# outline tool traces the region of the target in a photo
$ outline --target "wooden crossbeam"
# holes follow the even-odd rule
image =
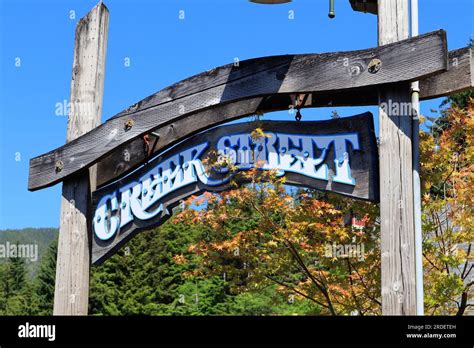
[[[29,190],[35,190],[52,185],[96,163],[119,147],[159,127],[166,127],[184,118],[189,118],[194,130],[202,129],[224,122],[211,109],[245,100],[256,103],[260,97],[288,96],[290,94],[311,93],[315,94],[346,91],[358,95],[369,87],[418,80],[445,71],[447,67],[447,48],[445,32],[441,30],[414,38],[388,45],[366,50],[334,53],[293,55],[261,58],[240,62],[239,66],[228,65],[191,77],[161,91],[139,102],[83,136],[49,153],[34,158],[30,161]],[[375,59],[379,59],[382,63],[380,70],[368,69]],[[206,123],[202,121],[202,113],[207,110],[211,112]],[[174,127],[171,132],[181,132]],[[240,117],[247,115],[240,112]]]
[[[465,47],[449,52],[448,59],[448,71],[441,74],[430,77],[420,81],[420,99],[424,100],[436,98],[449,95],[467,90],[473,89],[474,85],[474,74],[473,53],[471,47]]]
[[[420,99],[427,100],[472,89],[474,85],[474,71],[471,47],[466,47],[449,52],[448,58],[449,70],[420,81]],[[145,153],[145,144],[143,138],[139,137],[127,144],[122,145],[98,162],[97,182],[99,187],[104,185],[142,165],[151,154]],[[286,110],[291,103],[291,96],[279,94],[268,98],[260,97],[244,100],[210,109],[199,113],[199,118],[205,123],[211,119],[215,122],[223,123],[239,117],[268,112]],[[343,91],[327,93],[313,93],[310,102],[302,107],[369,106],[378,105],[378,86],[370,86],[356,95],[349,91]],[[188,118],[183,118],[169,125],[157,128],[154,132],[161,135],[151,153],[158,153],[166,147],[176,143],[181,136],[191,135],[201,130],[202,124],[198,124]],[[155,137],[151,136],[150,143],[154,143]]]

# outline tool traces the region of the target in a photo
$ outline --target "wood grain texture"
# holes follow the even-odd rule
[[[424,100],[436,98],[464,91],[473,89],[474,85],[474,69],[472,48],[467,47],[451,51],[450,50],[448,57],[448,71],[436,76],[433,76],[420,81],[420,99]]]
[[[103,187],[93,193],[93,205],[95,209],[102,197],[111,197],[122,191],[125,186],[130,183],[140,183],[140,178],[148,177],[150,171],[157,167],[168,159],[172,158],[186,150],[206,142],[208,146],[199,158],[205,163],[209,154],[216,150],[217,143],[222,137],[237,134],[249,134],[257,127],[261,128],[266,133],[279,133],[316,136],[321,135],[335,135],[343,133],[358,133],[358,151],[348,147],[349,160],[352,176],[355,180],[355,186],[335,182],[333,177],[336,170],[334,162],[334,146],[330,146],[323,162],[328,166],[328,180],[321,180],[289,171],[285,172],[286,183],[290,185],[309,187],[321,190],[334,192],[358,199],[378,201],[378,154],[372,113],[365,113],[360,115],[324,121],[260,121],[221,126],[190,137],[163,154],[157,154],[155,158],[129,175],[124,176],[114,183]],[[163,212],[150,219],[142,220],[136,218],[122,227],[107,241],[100,240],[94,234],[92,248],[92,263],[101,263],[109,257],[128,240],[141,230],[148,230],[163,223],[171,216],[172,210],[182,200],[192,195],[198,195],[204,191],[215,192],[229,189],[229,182],[219,185],[207,185],[199,180],[169,193],[150,206],[146,211],[156,211],[157,207],[163,204]],[[226,175],[220,175],[204,164],[207,176],[213,179],[224,179]],[[240,184],[245,183],[245,176],[237,174],[233,179]],[[110,221],[115,215],[120,219],[120,208],[108,217]],[[92,222],[96,210],[92,209],[89,218]],[[117,206],[121,207],[125,202],[119,201]],[[319,150],[315,157],[320,155]]]
[[[402,105],[410,105],[410,84],[400,84],[396,86],[388,86],[380,92],[379,127],[380,195],[381,238],[382,304],[382,315],[416,315],[414,220],[413,193],[412,150],[412,117],[406,110],[402,111]],[[379,0],[378,5],[378,16],[379,44],[382,45],[404,39],[408,37],[408,0]],[[397,107],[393,109],[390,105]]]
[[[90,207],[91,189],[95,189],[95,169],[91,168],[73,177],[68,178],[63,184],[61,206],[61,215],[59,235],[54,302],[54,315],[86,315],[88,311],[88,305],[91,247],[90,222],[87,218]],[[103,92],[109,13],[105,5],[99,3],[83,18],[79,22],[76,28],[73,69],[70,101],[76,105],[85,105],[89,107],[76,107],[72,108],[68,118],[67,141],[70,142],[98,126],[101,120]]]
[[[445,31],[437,31],[416,38],[373,49],[349,52],[279,56],[255,59],[240,62],[239,66],[227,65],[187,79],[144,99],[83,136],[59,148],[30,161],[29,190],[35,190],[52,185],[94,164],[118,147],[158,127],[167,126],[183,118],[192,118],[201,130],[215,123],[203,123],[200,112],[244,100],[252,100],[256,103],[256,98],[301,93],[323,93],[349,91],[355,95],[369,86],[383,85],[389,83],[417,80],[446,70],[447,64],[446,59],[447,53]],[[375,58],[382,60],[382,68],[376,73],[368,72],[368,65]],[[65,164],[61,171],[55,171],[55,163],[59,159]],[[127,120],[134,124],[131,128],[124,127]]]
[[[275,111],[285,110],[293,103],[289,94],[279,94],[267,97],[257,97],[222,105],[198,113],[194,116],[204,122],[196,123],[193,118],[182,118],[166,126],[155,128],[155,132],[161,135],[153,149],[153,153],[161,152],[164,148],[174,145],[181,136],[189,136],[203,129],[203,124],[211,123],[218,124],[239,118],[244,116]],[[472,51],[470,47],[449,51],[449,70],[420,81],[420,99],[425,100],[455,93],[473,88],[473,68]],[[147,154],[143,151],[145,146],[142,137],[137,137],[127,144],[120,146],[108,155],[101,159],[98,163],[97,185],[101,186],[114,180],[123,174],[133,170],[147,159]],[[352,91],[339,91],[311,93],[311,97],[302,108],[313,107],[358,106],[378,105],[379,99],[379,85],[359,89],[359,94]],[[151,145],[155,138],[151,135]]]

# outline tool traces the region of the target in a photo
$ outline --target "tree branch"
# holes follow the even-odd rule
[[[327,309],[329,309],[329,306],[324,304],[313,298],[296,289],[295,287],[288,285],[268,275],[265,275],[265,277],[278,284],[285,287],[290,289],[296,293],[297,293],[305,298],[306,298],[314,302]]]

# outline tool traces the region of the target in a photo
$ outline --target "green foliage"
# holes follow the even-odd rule
[[[440,118],[445,126],[438,134],[422,133],[420,139],[420,154],[423,202],[423,239],[425,307],[427,313],[438,315],[446,315],[450,314],[463,315],[473,306],[472,300],[474,296],[472,276],[472,250],[474,238],[473,199],[474,195],[474,99],[469,99],[473,92],[460,94],[447,99],[451,106],[443,111]]]
[[[90,308],[92,314],[124,315],[147,314],[161,315],[170,314],[170,310],[179,296],[180,287],[187,281],[187,272],[195,266],[188,264],[181,264],[174,259],[176,255],[187,253],[187,248],[193,239],[202,233],[183,224],[173,225],[165,223],[161,228],[140,234],[128,243],[126,247],[103,264],[92,269]]]
[[[5,245],[7,242],[11,244],[36,244],[38,247],[38,258],[37,262],[33,262],[29,259],[26,260],[26,267],[27,271],[26,275],[28,279],[32,279],[36,276],[39,269],[40,262],[39,261],[47,251],[52,241],[58,239],[58,229],[54,228],[26,228],[19,230],[0,230],[0,244]],[[0,264],[6,262],[6,259],[0,258]]]
[[[287,296],[277,291],[276,284],[259,291],[241,293],[235,297],[230,307],[232,315],[248,315],[252,316],[267,315],[319,315],[321,312],[321,307],[305,299],[299,299],[291,295]]]
[[[289,304],[286,296],[278,293],[275,287],[269,287],[261,291],[236,294],[230,291],[229,283],[224,277],[207,274],[195,274],[201,258],[188,250],[190,245],[200,240],[209,238],[210,229],[205,227],[199,228],[180,223],[167,222],[159,228],[139,235],[129,242],[127,246],[100,266],[93,267],[90,297],[90,313],[94,315],[213,315],[277,315],[312,314],[318,313],[319,308],[306,300],[292,299]],[[254,223],[249,220],[236,222],[231,228],[237,231]],[[185,258],[192,261],[182,262]]]
[[[0,314],[4,314],[6,311],[6,305],[8,297],[8,292],[6,288],[6,284],[7,284],[5,280],[6,278],[6,264],[4,263],[0,263]]]
[[[34,314],[43,315],[53,315],[53,306],[55,283],[56,268],[57,248],[57,240],[54,240],[49,247],[47,252],[41,262],[35,284],[34,283],[35,291],[37,312]]]
[[[7,275],[5,279],[7,283],[6,287],[8,291],[13,293],[18,292],[25,286],[26,282],[26,262],[24,258],[17,257],[19,258],[9,258],[9,262],[7,264]]]
[[[191,279],[178,287],[176,293],[177,297],[167,309],[166,314],[179,315],[194,315],[198,316],[203,315],[224,315],[228,314],[228,302],[230,297],[226,291],[226,285],[224,281],[217,277],[212,277],[208,279]]]
[[[31,314],[32,308],[31,294],[32,294],[31,284],[26,281],[26,261],[22,258],[9,258],[5,264],[1,265],[0,272],[0,293],[3,297],[0,301],[0,314],[5,315],[24,315]]]

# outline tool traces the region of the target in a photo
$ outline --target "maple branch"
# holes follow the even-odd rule
[[[369,294],[369,289],[367,285],[364,281],[363,278],[358,271],[356,266],[350,263],[350,261],[351,260],[347,259],[349,263],[350,264],[352,265],[352,267],[358,276],[364,288],[367,292],[366,294],[368,298],[377,304],[377,305],[382,306],[382,303],[374,297],[370,295]]]
[[[423,257],[437,270],[440,271],[442,270],[434,264],[426,255],[426,253],[423,253]]]
[[[472,245],[472,243],[469,243],[469,244],[466,256],[466,261],[464,265],[463,270],[461,274],[461,278],[464,280],[469,274],[471,270],[473,267],[473,265],[472,264],[469,270],[466,275],[465,277],[465,274],[468,264],[470,254]]]
[[[347,262],[349,274],[349,278],[351,293],[353,299],[361,314],[362,315],[364,313],[355,293],[354,288],[353,280],[351,276],[352,271],[351,270],[351,265],[349,259],[347,258],[346,260]]]
[[[315,299],[310,296],[305,294],[294,287],[286,284],[268,275],[265,275],[265,277],[278,284],[285,287],[290,289],[296,293],[297,293],[305,298],[310,300],[320,305],[325,308],[329,309],[329,306],[324,304],[321,302]]]
[[[297,262],[303,270],[322,293],[324,297],[325,297],[329,307],[329,309],[333,315],[337,315],[332,304],[332,302],[326,288],[324,287],[324,283],[319,284],[319,283],[314,277],[308,269],[301,258],[298,252],[292,243],[287,239],[286,238],[286,242],[295,258]]]

